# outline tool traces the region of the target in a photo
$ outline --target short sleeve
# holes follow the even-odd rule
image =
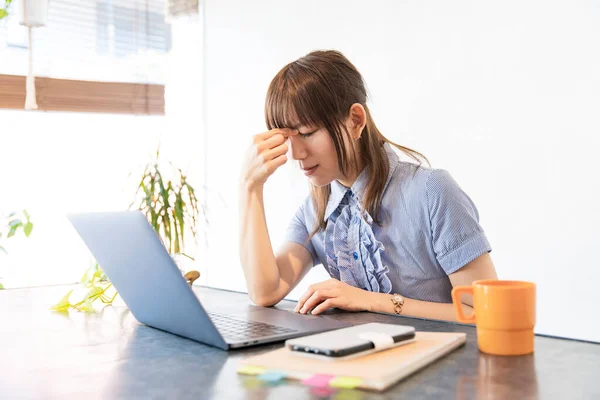
[[[444,170],[435,169],[430,172],[426,186],[427,203],[431,228],[433,247],[438,261],[448,276],[455,272],[484,253],[491,251],[491,247],[479,222],[479,215],[475,205],[466,193],[461,189],[448,172]]]
[[[309,251],[312,257],[313,262],[313,266],[318,264],[318,257],[314,248],[314,247],[309,239],[309,232],[306,223],[304,205],[299,207],[296,213],[289,224],[285,237],[285,242],[293,242],[301,245]]]

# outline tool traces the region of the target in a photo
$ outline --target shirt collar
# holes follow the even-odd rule
[[[328,220],[330,216],[337,208],[348,190],[351,190],[360,199],[365,191],[369,178],[367,168],[365,168],[359,175],[351,188],[347,188],[336,180],[332,181],[330,185],[331,190],[325,212],[324,221]],[[384,189],[386,189],[399,162],[399,157],[394,151],[389,143],[385,143],[384,146],[388,159],[389,165],[389,171]]]

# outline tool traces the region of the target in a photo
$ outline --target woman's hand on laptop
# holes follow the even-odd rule
[[[312,310],[311,314],[315,315],[325,311],[331,308],[337,308],[349,311],[370,311],[371,292],[366,291],[347,284],[333,278],[322,282],[311,285],[305,293],[299,300],[297,305],[294,311],[303,314],[307,314]]]

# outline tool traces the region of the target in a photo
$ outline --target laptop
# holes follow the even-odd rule
[[[279,309],[254,306],[246,303],[214,305],[207,311],[167,251],[158,235],[140,211],[120,211],[76,214],[69,214],[67,217],[102,268],[136,319],[145,325],[226,350],[285,340],[310,334],[351,326],[352,324],[320,316],[303,315]]]

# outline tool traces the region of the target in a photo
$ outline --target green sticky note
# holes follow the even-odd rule
[[[262,367],[247,365],[243,365],[238,368],[237,372],[241,374],[252,375],[259,375],[264,373],[265,369]]]
[[[333,379],[328,383],[331,387],[351,389],[355,388],[361,384],[363,383],[363,379],[354,377],[347,377],[341,376]]]

